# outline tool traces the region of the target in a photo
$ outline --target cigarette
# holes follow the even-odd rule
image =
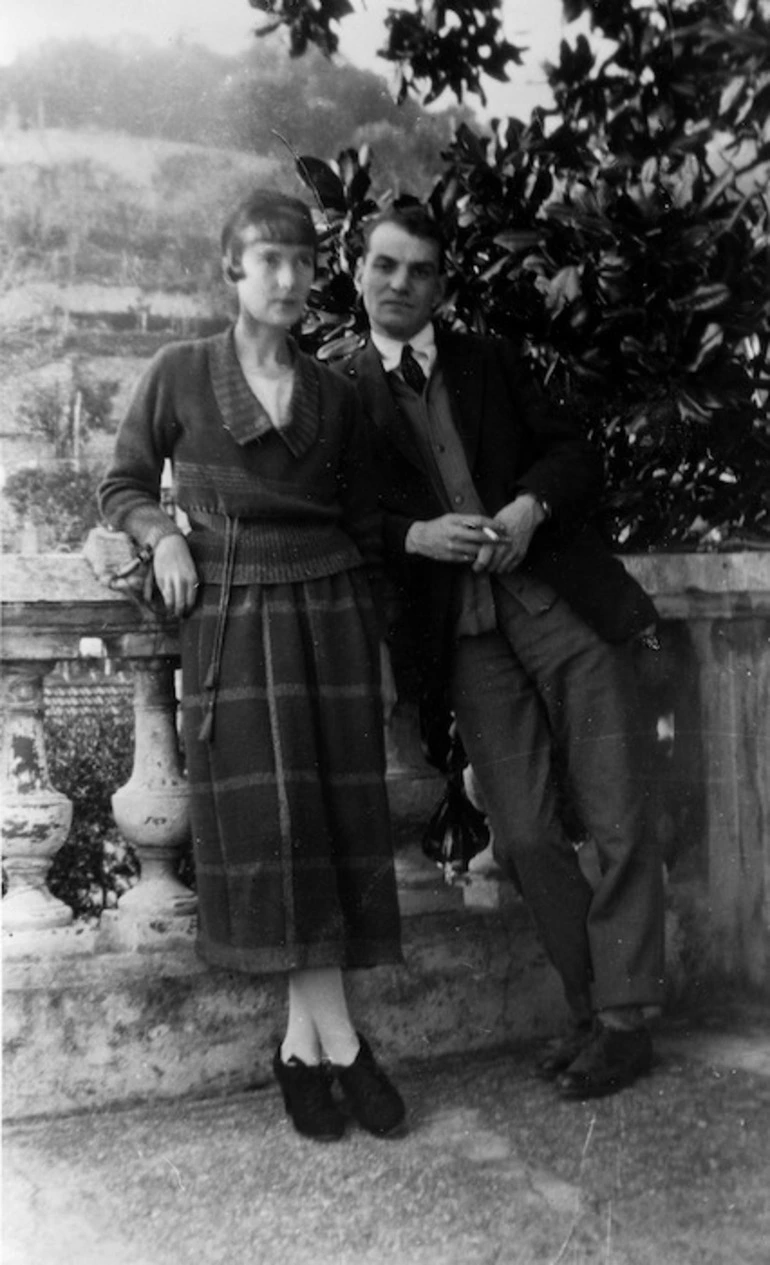
[[[463,525],[468,529],[475,530],[479,530],[492,542],[497,543],[501,543],[505,542],[507,538],[505,534],[496,531],[484,525],[466,521]]]

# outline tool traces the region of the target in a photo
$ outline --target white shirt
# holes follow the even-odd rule
[[[433,323],[429,322],[409,340],[400,341],[378,332],[371,331],[371,339],[382,359],[385,372],[399,371],[402,350],[407,341],[427,379],[429,378],[435,363],[436,357],[435,333]]]

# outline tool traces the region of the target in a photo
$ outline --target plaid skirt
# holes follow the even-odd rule
[[[182,632],[183,728],[191,796],[194,857],[198,895],[198,950],[213,965],[253,973],[331,966],[364,967],[401,961],[400,926],[385,775],[383,721],[379,685],[379,638],[367,581],[362,572],[348,571],[299,583],[234,585],[229,595],[213,730],[208,740],[200,734],[205,705],[205,682],[216,634],[220,587],[207,583]]]

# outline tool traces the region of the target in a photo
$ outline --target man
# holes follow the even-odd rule
[[[437,225],[420,207],[389,210],[370,223],[356,277],[372,331],[368,344],[344,363],[343,371],[356,380],[372,435],[392,573],[405,600],[425,690],[444,689],[490,816],[498,864],[516,881],[534,917],[548,955],[561,976],[571,1015],[570,1029],[539,1064],[539,1075],[554,1080],[562,1097],[582,1099],[614,1092],[650,1069],[653,1049],[645,1018],[661,1006],[663,990],[662,865],[645,827],[643,788],[636,751],[642,729],[629,642],[654,624],[655,608],[588,523],[601,493],[601,460],[558,410],[545,408],[513,348],[503,341],[435,330],[431,315],[444,290],[443,249]],[[564,826],[555,763],[598,853],[601,876],[594,887],[586,880]]]

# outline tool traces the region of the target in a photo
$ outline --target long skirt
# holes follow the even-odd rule
[[[298,583],[236,585],[230,591],[211,739],[200,737],[204,706],[204,686],[216,633],[220,586],[207,584],[182,633],[183,729],[192,801],[193,848],[198,896],[198,950],[213,965],[253,973],[333,966],[362,968],[401,960],[400,927],[387,796],[377,628],[367,582],[361,572],[352,571]]]

